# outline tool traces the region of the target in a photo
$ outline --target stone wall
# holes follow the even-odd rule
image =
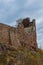
[[[31,23],[30,21],[27,17],[26,19],[23,19],[21,23],[18,24],[17,28],[16,28],[3,24],[0,23],[0,43],[3,43],[7,45],[11,45],[15,48],[22,47],[20,46],[25,46],[26,44],[26,47],[30,49],[34,49],[37,50],[38,49],[37,45],[36,34],[36,28],[35,21],[34,19]]]

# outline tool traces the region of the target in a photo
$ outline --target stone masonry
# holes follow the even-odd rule
[[[34,18],[31,23],[29,18],[26,18],[24,19],[20,22],[19,23],[17,27],[8,26],[8,25],[0,23],[0,43],[3,43],[7,45],[11,45],[15,47],[13,48],[18,48],[19,47],[27,45],[25,46],[31,50],[32,49],[37,50],[38,48],[37,44],[36,31],[36,26]]]

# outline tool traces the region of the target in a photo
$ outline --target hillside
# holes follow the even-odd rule
[[[36,52],[37,51],[27,49],[25,45],[24,47],[23,45],[20,47],[16,49],[15,50],[13,46],[7,46],[2,43],[0,43],[0,65],[43,65],[43,50],[40,50],[40,49]]]

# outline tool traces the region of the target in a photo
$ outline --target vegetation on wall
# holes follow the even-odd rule
[[[1,43],[0,44],[0,65],[43,65],[43,50],[40,50],[40,48],[37,52],[33,50],[31,50],[31,51],[26,48],[27,47],[23,45],[23,46],[16,49],[15,50],[13,46],[11,46],[7,47],[7,46]]]

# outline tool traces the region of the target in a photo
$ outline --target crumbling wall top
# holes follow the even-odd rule
[[[24,28],[34,25],[32,26],[35,26],[35,19],[33,19],[31,23],[30,18],[26,18],[22,20],[22,24],[24,25]]]
[[[27,18],[23,19],[22,24],[25,26],[23,27],[28,27],[30,22],[30,18]]]

